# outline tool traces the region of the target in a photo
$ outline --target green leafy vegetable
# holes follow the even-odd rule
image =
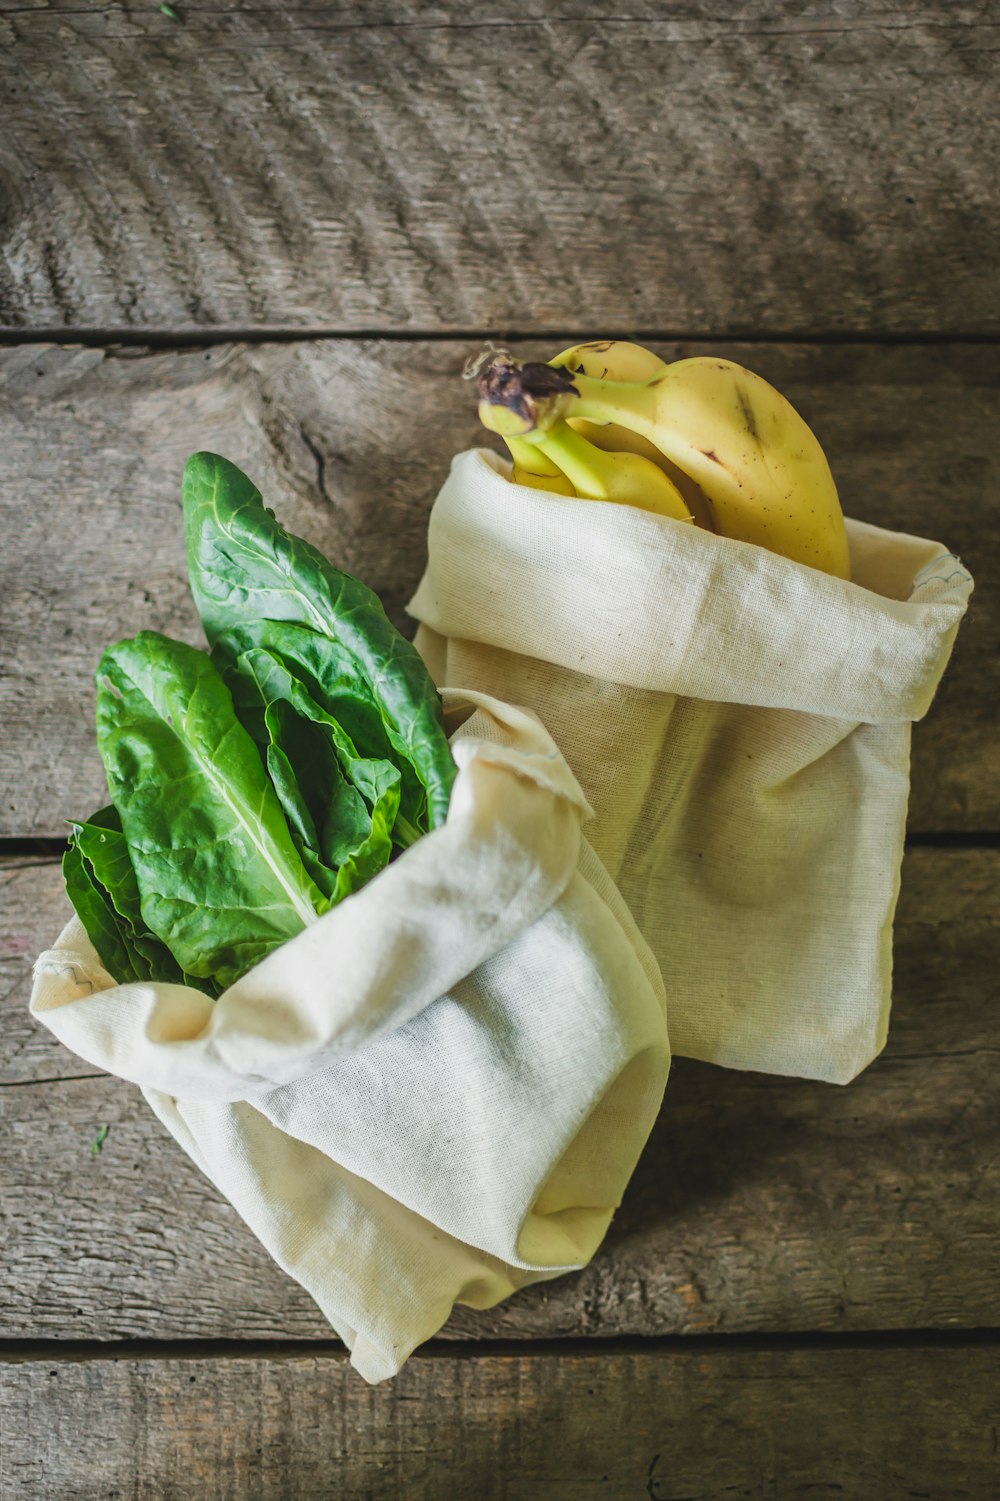
[[[116,911],[108,892],[95,877],[92,867],[83,853],[75,833],[62,859],[62,871],[68,895],[104,966],[113,977],[123,984],[142,978],[134,962],[128,926]]]
[[[333,567],[314,547],[285,531],[265,507],[259,491],[239,469],[219,456],[202,452],[190,458],[184,474],[183,496],[191,588],[209,642],[230,663],[238,652],[256,644],[274,650],[306,685],[317,703],[342,725],[363,756],[397,761],[402,776],[401,809],[407,822],[419,831],[444,822],[456,770],[443,726],[440,699],[416,649],[391,625],[376,595],[363,584]]]
[[[109,1134],[110,1129],[110,1125],[103,1125],[99,1129],[91,1144],[91,1150],[93,1155],[99,1155]]]
[[[257,647],[240,655],[227,675],[241,719],[265,750],[266,764],[303,859],[321,888],[332,876],[333,886],[328,893],[335,902],[360,887],[390,860],[400,798],[400,772],[391,761],[362,757],[335,717],[325,712],[278,656]]]
[[[99,810],[84,823],[74,825],[71,843],[64,856],[63,871],[73,903],[106,969],[120,981],[148,981],[152,979],[188,984],[191,977],[185,975],[165,944],[150,931],[142,918],[139,888],[118,813],[113,806]],[[217,988],[209,982],[214,994]]]
[[[216,996],[269,953],[372,878],[395,854],[445,818],[455,771],[436,690],[416,650],[393,628],[374,594],[279,526],[250,481],[223,458],[199,453],[186,466],[184,501],[191,583],[212,655],[148,631],[107,650],[98,671],[98,738],[113,805],[75,825],[63,865],[68,894],[105,966],[119,983],[157,980],[193,984]]]
[[[305,871],[253,741],[237,720],[229,693],[207,655],[150,631],[107,650],[99,667],[98,741],[142,896],[141,915],[151,931],[165,943],[187,974],[228,985],[272,950],[311,923],[328,904]]]

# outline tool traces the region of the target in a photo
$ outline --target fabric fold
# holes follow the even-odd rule
[[[170,983],[115,985],[94,956],[79,918],[72,918],[53,949],[39,956],[31,1008],[78,1055],[140,1085],[198,1098],[237,1099],[314,1072],[377,1035],[400,1026],[504,946],[545,911],[564,889],[578,861],[580,820],[590,811],[576,782],[548,734],[527,714],[464,692],[447,696],[479,711],[457,734],[453,751],[460,769],[446,825],[426,836],[355,895],[267,957],[213,1003],[201,991]]]
[[[416,1345],[440,1329],[457,1301],[485,1309],[528,1283],[585,1265],[599,1247],[658,1112],[669,1066],[665,995],[659,970],[612,880],[580,831],[591,810],[564,757],[535,715],[479,692],[447,692],[448,717],[462,720],[451,741],[458,768],[446,825],[422,837],[360,891],[270,955],[214,1002],[184,985],[115,985],[75,918],[36,964],[31,1012],[81,1058],[139,1084],[157,1115],[285,1270],[313,1296],[370,1382],[393,1375]]]
[[[417,619],[438,633],[549,661],[569,670],[639,690],[713,701],[786,709],[873,724],[922,718],[929,707],[971,592],[972,579],[959,561],[937,543],[848,520],[853,583],[830,577],[758,547],[716,536],[665,517],[619,505],[580,501],[510,484],[507,465],[490,450],[477,449],[457,455],[430,515],[428,568],[408,609]]]

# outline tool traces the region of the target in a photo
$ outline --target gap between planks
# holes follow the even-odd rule
[[[428,328],[252,327],[209,326],[178,329],[147,328],[105,328],[62,326],[30,328],[0,327],[0,347],[58,344],[98,348],[135,347],[163,350],[205,347],[229,343],[257,345],[328,341],[441,342],[479,342],[498,340],[508,343],[554,343],[564,345],[596,339],[624,340],[643,343],[782,344],[797,345],[941,346],[952,345],[989,346],[1000,344],[1000,335],[939,330],[878,332],[825,330],[811,332],[746,330],[733,332],[636,328],[625,329],[559,328],[535,331],[506,328]]]
[[[905,848],[980,849],[1000,849],[1000,830],[917,830],[906,832]],[[0,858],[32,859],[39,864],[60,860],[66,848],[67,840],[59,837],[0,837]]]
[[[1000,1346],[1000,1326],[969,1329],[936,1329],[932,1327],[877,1330],[671,1334],[647,1336],[540,1338],[525,1340],[471,1339],[454,1341],[430,1340],[410,1356],[410,1361],[513,1358],[536,1359],[622,1356],[671,1353],[727,1354],[811,1350],[818,1351],[932,1349],[963,1349]],[[280,1361],[307,1358],[346,1361],[349,1353],[338,1339],[254,1340],[223,1339],[151,1340],[72,1340],[50,1339],[0,1339],[0,1364],[59,1363],[132,1360],[151,1361],[181,1360],[199,1362],[222,1359]]]

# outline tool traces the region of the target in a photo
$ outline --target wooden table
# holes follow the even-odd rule
[[[996,976],[1000,967],[998,356],[998,5],[915,0],[673,3],[527,5],[256,3],[252,6],[12,0],[0,6],[0,248],[3,580],[0,586],[0,1113],[4,1266],[0,1288],[0,1495],[12,1498],[357,1498],[542,1501],[774,1498],[991,1498],[1000,1495],[998,1326],[1000,1166]],[[785,390],[822,436],[849,513],[946,541],[970,566],[980,586],[942,692],[915,737],[910,833],[898,923],[895,1017],[886,1054],[847,1089],[676,1063],[661,1117],[604,1247],[586,1272],[528,1291],[487,1315],[462,1311],[392,1384],[367,1389],[307,1297],[283,1276],[128,1087],[70,1056],[26,1016],[30,963],[67,914],[58,865],[66,820],[103,800],[93,732],[93,671],[101,646],[145,626],[198,640],[183,575],[178,492],[183,459],[199,446],[227,453],[258,477],[289,523],[379,589],[398,622],[422,565],[426,514],[453,452],[483,439],[460,366],[489,334],[534,357],[600,334],[637,335],[666,356],[716,349],[748,364]]]

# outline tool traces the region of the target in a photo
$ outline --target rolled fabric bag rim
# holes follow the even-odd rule
[[[710,701],[789,709],[868,724],[920,719],[931,703],[972,590],[972,578],[956,556],[934,542],[847,519],[853,581],[840,580],[766,550],[633,507],[569,498],[510,483],[508,464],[491,450],[480,448],[457,454],[430,514],[428,566],[407,611],[432,630],[554,662],[569,670],[639,689]],[[628,553],[636,566],[629,591],[610,608],[601,595],[601,562],[615,549]],[[532,610],[523,609],[523,593],[509,594],[495,568],[497,547],[515,557],[520,581],[530,577]],[[547,557],[561,556],[560,589],[553,593]],[[653,596],[664,601],[660,619],[652,625],[643,602]],[[481,599],[480,608],[469,608],[472,580]],[[727,573],[727,589],[713,587],[721,569]],[[435,547],[436,533],[447,535],[450,546]]]
[[[592,812],[571,770],[536,717],[477,692],[449,688],[441,695],[451,711],[469,705],[479,713],[452,738],[458,772],[446,824],[429,832],[358,891],[264,958],[215,1000],[196,988],[163,982],[118,984],[104,969],[75,914],[65,926],[54,947],[38,955],[29,1010],[70,1048],[93,1064],[137,1084],[183,1096],[185,1079],[196,1097],[246,1099],[322,1067],[333,1058],[409,1018],[505,945],[509,937],[547,910],[569,880],[577,860],[580,822]],[[470,779],[490,768],[512,774],[506,790],[525,784],[551,799],[559,814],[558,848],[544,851],[552,867],[544,880],[530,880],[524,844],[510,837],[505,850],[512,869],[505,912],[490,911],[487,927],[433,956],[444,965],[432,981],[422,966],[418,986],[402,1003],[397,997],[403,979],[392,974],[385,950],[347,977],[359,989],[379,990],[389,975],[390,987],[375,1016],[361,1008],[335,1015],[310,1008],[307,987],[315,978],[316,957],[385,908],[401,912],[430,867],[459,860],[492,831],[475,826],[477,792]],[[302,963],[293,1012],[275,1006],[271,986],[289,963]],[[405,916],[389,937],[413,958],[421,936],[419,923]],[[504,729],[528,733],[530,745],[516,751],[504,742]],[[449,892],[433,883],[424,902],[424,918]],[[75,977],[74,989],[44,982]],[[127,1022],[129,1042],[123,1051],[121,1033]],[[491,801],[479,788],[478,805]],[[142,1016],[141,1045],[135,1021]],[[101,1001],[114,991],[117,1002]]]

